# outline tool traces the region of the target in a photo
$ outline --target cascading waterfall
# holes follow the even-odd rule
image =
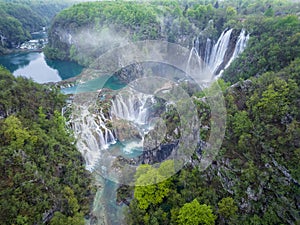
[[[147,106],[149,102],[154,104],[154,100],[153,96],[140,93],[135,93],[132,91],[128,91],[128,92],[124,94],[118,95],[112,101],[111,116],[130,121],[136,124],[143,125],[141,124],[146,124],[148,120],[148,111]]]
[[[131,140],[124,145],[123,152],[126,154],[130,154],[134,150],[143,148],[144,138],[147,133],[152,129],[149,125],[149,121],[150,117],[149,112],[149,108],[155,101],[154,96],[136,92],[130,88],[125,91],[123,91],[119,94],[115,96],[116,97],[112,100],[111,113],[112,119],[120,119],[128,121],[133,125],[140,135],[141,139],[135,140]]]
[[[223,63],[225,54],[228,48],[229,43],[231,34],[233,30],[234,29],[231,29],[227,31],[223,31],[223,32],[215,45],[213,46],[212,51],[210,55],[209,60],[207,63],[211,70],[214,74],[216,73],[220,65]]]
[[[82,154],[85,159],[87,169],[92,170],[97,162],[101,155],[101,150],[104,150],[108,148],[109,144],[115,143],[115,138],[112,131],[106,126],[105,122],[108,120],[100,110],[100,112],[91,114],[87,107],[80,107],[77,112],[76,116],[73,116],[72,121],[72,129],[74,133],[77,140],[77,145]]]
[[[246,32],[243,28],[234,46],[234,50],[228,48],[231,44],[232,39],[233,29],[224,30],[215,44],[213,42],[210,38],[207,38],[204,44],[203,42],[204,51],[199,50],[202,48],[201,43],[199,43],[199,38],[195,39],[194,46],[191,51],[191,53],[195,53],[198,58],[205,63],[205,67],[206,67],[216,76],[222,75],[223,69],[227,68],[238,55],[243,52],[249,39],[250,35],[248,33],[246,36]],[[206,68],[202,68],[203,71]]]
[[[129,89],[127,92],[121,92],[111,100],[111,109],[109,119],[101,110],[95,110],[96,107],[93,105],[86,104],[78,106],[73,110],[72,117],[70,121],[70,124],[77,140],[77,146],[86,161],[87,169],[92,170],[99,159],[101,159],[103,152],[107,150],[111,144],[116,144],[117,138],[114,134],[114,129],[107,126],[113,119],[122,119],[131,122],[139,132],[142,139],[137,142],[139,143],[128,143],[128,146],[124,146],[126,151],[130,151],[131,148],[142,147],[143,145],[143,136],[151,129],[148,125],[149,113],[148,106],[154,103],[155,101],[153,96],[135,92]],[[91,108],[95,109],[91,110]]]
[[[232,56],[225,67],[225,69],[230,65],[235,58],[237,58],[237,56],[245,50],[247,43],[250,37],[250,36],[249,32],[246,36],[246,32],[243,28],[238,38],[238,40],[236,44],[235,49]]]

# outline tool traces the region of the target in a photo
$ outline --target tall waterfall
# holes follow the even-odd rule
[[[229,66],[234,59],[238,57],[237,56],[245,50],[247,43],[250,37],[250,36],[249,32],[246,36],[246,32],[243,28],[238,38],[238,40],[236,44],[235,49],[232,56],[225,67],[225,69]]]
[[[224,30],[220,36],[216,43],[215,43],[208,37],[204,43],[200,43],[199,38],[196,39],[192,51],[196,51],[196,53],[200,59],[204,62],[206,67],[216,76],[220,75],[224,69],[226,69],[237,56],[244,51],[245,48],[250,36],[248,33],[246,36],[246,30],[242,29],[237,39],[237,41],[232,28],[228,30]]]
[[[223,63],[225,54],[228,48],[230,37],[233,30],[234,29],[231,29],[227,31],[223,31],[216,44],[214,45],[210,54],[209,61],[207,62],[213,73],[216,73],[217,70],[222,63]]]
[[[127,93],[122,93],[121,95],[117,95],[113,101],[112,99],[111,115],[118,118],[130,121],[136,124],[142,125],[147,123],[149,115],[148,109],[149,103],[154,103],[154,99],[153,96],[140,93],[136,93],[131,90],[129,90],[125,92]]]

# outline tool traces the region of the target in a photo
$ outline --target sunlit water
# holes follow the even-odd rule
[[[6,67],[9,71],[13,73],[14,76],[23,76],[28,78],[32,78],[35,81],[39,83],[56,82],[70,78],[80,74],[83,68],[83,67],[75,63],[71,62],[56,60],[47,60],[42,52],[24,52],[22,53],[17,53],[1,56],[0,57],[0,65]]]

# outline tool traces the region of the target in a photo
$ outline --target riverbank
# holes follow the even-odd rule
[[[36,32],[31,33],[31,39],[22,43],[19,43],[18,46],[16,46],[12,48],[5,48],[1,46],[0,47],[0,56],[11,54],[19,53],[34,52],[42,52],[44,47],[48,44],[48,37],[44,27],[43,30]]]
[[[18,53],[23,53],[38,52],[43,52],[43,50],[41,49],[23,49],[17,48],[19,49],[15,49],[7,51],[7,53],[1,55],[6,55]]]
[[[1,48],[0,46],[0,56],[3,56],[11,54],[22,53],[37,52],[41,52],[44,50],[40,49],[23,49],[17,48],[11,49]]]

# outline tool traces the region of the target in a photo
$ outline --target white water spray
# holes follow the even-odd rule
[[[112,130],[107,127],[105,122],[108,120],[101,111],[98,113],[91,113],[87,107],[79,107],[77,113],[73,114],[72,123],[72,128],[74,132],[75,136],[78,141],[77,146],[79,150],[82,154],[86,162],[86,167],[90,170],[92,170],[97,162],[101,155],[101,150],[107,149],[110,144],[115,143],[115,138],[113,134]]]
[[[232,56],[225,67],[225,69],[229,67],[229,66],[235,58],[237,58],[239,54],[241,54],[245,49],[248,41],[250,37],[250,36],[249,32],[246,36],[246,32],[243,28],[238,38],[238,40],[236,44],[235,49]]]
[[[246,32],[243,28],[240,34],[235,45],[234,51],[231,53],[227,51],[231,50],[229,49],[233,28],[228,30],[224,30],[215,44],[214,45],[211,39],[207,38],[204,51],[203,50],[203,55],[199,53],[200,48],[201,48],[198,37],[195,41],[194,47],[191,49],[191,53],[188,61],[190,62],[192,56],[194,53],[196,57],[199,64],[202,69],[202,74],[207,69],[217,76],[221,75],[224,69],[225,69],[231,64],[233,60],[237,58],[239,54],[243,52],[246,47],[248,41],[250,36],[248,33],[246,36]],[[226,57],[229,53],[230,57]]]
[[[212,50],[208,64],[209,67],[214,74],[216,73],[219,67],[223,62],[224,61],[224,57],[228,48],[229,43],[232,31],[234,30],[232,29],[231,29],[227,31],[223,31],[223,32],[217,42],[213,47]]]
[[[124,93],[120,94],[118,94],[112,102],[111,114],[113,118],[114,117],[122,119],[133,122],[135,124],[140,125],[145,124],[147,123],[149,118],[148,107],[148,103],[154,103],[154,99],[153,96],[140,93],[136,93],[131,90],[129,90]]]

